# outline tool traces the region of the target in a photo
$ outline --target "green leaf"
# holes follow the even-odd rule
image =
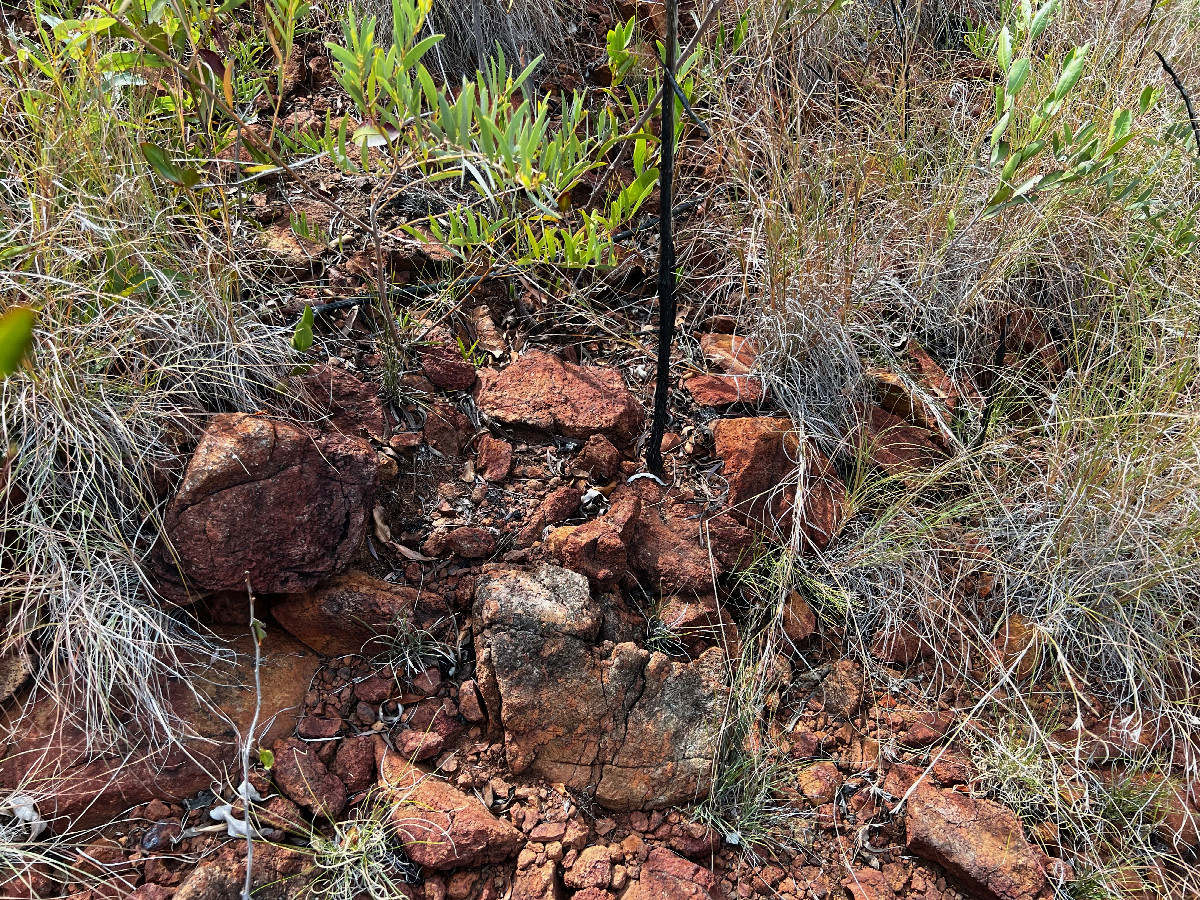
[[[0,377],[8,375],[16,371],[25,357],[32,343],[33,330],[36,314],[30,307],[16,305],[0,316]]]
[[[1154,104],[1158,100],[1159,91],[1151,85],[1147,85],[1140,94],[1139,101],[1139,109],[1140,113],[1145,114]]]
[[[171,159],[166,150],[155,144],[147,141],[140,144],[143,155],[153,170],[164,180],[174,185],[190,189],[200,183],[200,176],[198,172],[180,167]]]
[[[313,329],[314,319],[313,310],[311,306],[306,305],[303,313],[295,329],[292,341],[293,348],[302,353],[307,351],[312,345],[314,341]]]
[[[1030,28],[1030,37],[1035,40],[1045,31],[1058,7],[1058,0],[1049,0],[1039,8],[1032,21]]]
[[[1006,93],[1011,97],[1017,96],[1025,85],[1030,72],[1030,61],[1026,56],[1014,61],[1009,71],[1006,89]]]
[[[1132,113],[1129,109],[1118,108],[1114,112],[1108,137],[1108,143],[1113,144],[1121,140],[1130,134],[1132,119]]]
[[[257,618],[253,618],[250,623],[251,629],[255,642],[261,644],[266,636],[265,624]]]
[[[275,758],[273,751],[267,748],[260,748],[258,750],[259,761],[263,768],[270,769],[274,766]]]
[[[999,34],[997,49],[997,62],[1002,71],[1007,73],[1011,63],[1012,43],[1011,35],[1006,25],[1002,27]]]
[[[1081,77],[1089,49],[1089,45],[1084,45],[1072,49],[1068,54],[1052,95],[1054,101],[1061,102],[1076,84]]]

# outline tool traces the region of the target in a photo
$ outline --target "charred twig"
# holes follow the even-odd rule
[[[679,85],[673,73],[668,70],[661,56],[658,61],[663,65],[664,78],[680,101],[685,113],[702,131],[708,139],[712,137],[711,131],[695,113],[685,93]]]
[[[651,473],[662,476],[664,470],[661,446],[669,413],[670,363],[676,313],[675,282],[675,258],[672,229],[672,188],[675,142],[675,117],[674,98],[663,91],[660,108],[660,127],[661,137],[659,186],[660,192],[659,230],[660,234],[658,281],[659,314],[658,353],[653,417],[646,455],[647,468]],[[665,58],[663,68],[665,82],[672,83],[676,64],[678,0],[666,0]]]
[[[1164,69],[1171,79],[1184,102],[1197,147],[1197,153],[1200,153],[1200,122],[1197,118],[1190,96],[1181,79],[1174,69],[1161,52],[1156,50],[1155,53]]]
[[[656,228],[660,220],[660,216],[654,216],[635,226],[616,233],[611,237],[615,241],[622,241],[630,238],[637,234]],[[677,218],[683,214],[697,208],[701,203],[703,199],[694,199],[675,205],[672,210],[672,218]]]

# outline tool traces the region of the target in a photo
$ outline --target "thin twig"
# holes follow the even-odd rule
[[[250,754],[262,705],[260,623],[255,617],[255,606],[253,592],[248,572],[246,579],[249,608],[249,622],[254,651],[254,667],[255,705],[249,729],[244,739],[244,747],[242,756],[243,779],[239,791],[243,806],[243,815],[247,823],[246,836],[247,848],[246,872],[242,896],[242,900],[251,900],[253,857],[253,840],[254,830],[250,825]]]

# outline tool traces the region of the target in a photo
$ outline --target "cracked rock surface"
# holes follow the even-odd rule
[[[189,591],[246,590],[247,581],[256,593],[291,593],[303,591],[348,567],[364,538],[378,479],[378,457],[366,440],[339,434],[313,436],[285,422],[244,414],[215,415],[195,452],[178,491],[166,513],[165,526],[175,558],[163,551],[156,567],[162,592],[181,600]]]
[[[590,592],[584,576],[547,564],[535,570],[496,568],[480,577],[476,592],[476,649],[488,713],[502,725],[509,765],[514,773],[529,772],[576,789],[593,791],[598,804],[613,810],[654,809],[695,800],[707,792],[728,688],[725,682],[726,654],[721,648],[711,648],[689,663],[639,648],[633,642],[605,640],[605,608]]]

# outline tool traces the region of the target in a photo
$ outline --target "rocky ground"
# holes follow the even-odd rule
[[[482,279],[444,322],[430,322],[405,358],[398,401],[384,401],[387,361],[355,306],[324,309],[317,321],[329,351],[302,377],[309,404],[292,420],[245,414],[216,414],[177,447],[182,479],[166,498],[170,546],[153,561],[159,588],[231,648],[172,694],[190,733],[181,746],[96,756],[47,701],[18,693],[6,710],[17,727],[0,757],[0,786],[41,790],[37,811],[51,829],[85,829],[72,870],[35,869],[30,884],[8,883],[3,896],[215,900],[240,894],[251,828],[256,898],[386,896],[463,900],[800,898],[1025,900],[1068,894],[1073,879],[1069,836],[1027,826],[1015,811],[984,797],[969,747],[971,730],[990,727],[979,688],[947,681],[936,649],[921,634],[902,632],[854,649],[823,628],[802,594],[756,594],[754,562],[776,545],[822,551],[847,523],[847,467],[799,439],[756,375],[757,343],[738,331],[737,310],[699,303],[685,308],[663,482],[644,473],[653,334],[630,317],[616,319],[623,331],[556,324],[548,298]],[[875,399],[844,444],[885,474],[916,477],[946,460],[945,422],[984,401],[915,343],[905,348],[905,371],[875,373]],[[728,755],[753,607],[777,602],[783,637],[757,660],[767,716],[742,742],[769,736],[779,773],[764,839],[703,811]],[[287,305],[264,313],[287,318],[306,302],[329,303],[364,289],[364,259],[316,252],[275,220],[285,203],[268,192],[260,213],[282,270],[302,282]],[[1087,750],[1077,765],[1116,776],[1156,749],[1152,735],[1120,729],[1100,702],[1061,741]],[[1150,785],[1167,811],[1155,837],[1185,868],[1200,849],[1198,787],[1160,780]],[[420,283],[448,273],[442,248],[410,242],[389,251],[398,282]],[[986,602],[994,586],[988,548],[965,538],[957,555],[963,601]],[[1011,354],[1053,357],[1053,341],[1031,323],[1008,339]],[[317,56],[306,62],[316,85],[297,94],[291,116],[328,112]],[[996,656],[1018,661],[1033,641],[1016,616],[1001,627]],[[623,295],[651,309],[653,282],[642,271]],[[249,788],[242,788],[241,754],[254,719]],[[251,617],[265,622],[257,667]],[[868,678],[863,650],[887,675]]]

